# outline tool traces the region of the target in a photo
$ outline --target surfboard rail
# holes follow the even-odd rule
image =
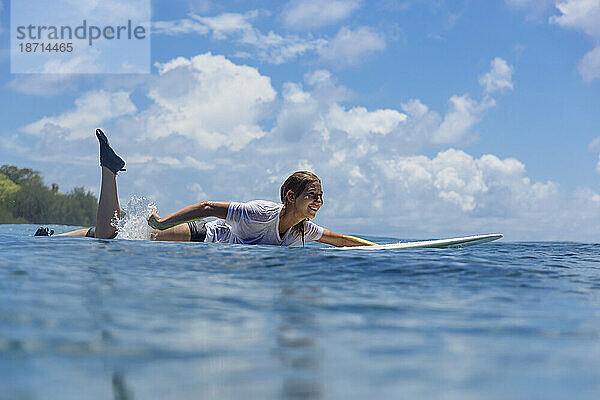
[[[396,243],[371,246],[341,247],[334,248],[341,250],[347,250],[351,249],[356,250],[375,250],[398,249],[421,248],[460,248],[494,241],[502,238],[504,234],[497,233],[489,234],[475,235],[463,237],[430,240],[407,242],[400,242]]]

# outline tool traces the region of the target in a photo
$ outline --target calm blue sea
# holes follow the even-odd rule
[[[515,399],[600,399],[600,244],[544,242],[514,243],[504,240],[463,249],[421,249],[372,252],[327,250],[318,245],[299,248],[67,238],[31,237],[37,225],[0,225],[0,399]],[[400,239],[367,237],[377,242],[390,243]],[[69,227],[53,226],[59,233]]]

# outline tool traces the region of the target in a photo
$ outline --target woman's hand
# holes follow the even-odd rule
[[[376,243],[360,238],[348,235],[344,235],[333,232],[325,228],[321,238],[317,241],[324,243],[332,245],[339,247],[364,246],[368,246],[377,245]]]
[[[156,209],[153,209],[153,210],[147,219],[148,223],[149,226],[155,229],[162,230],[166,229],[159,215],[158,214]]]

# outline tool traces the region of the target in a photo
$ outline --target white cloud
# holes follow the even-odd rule
[[[600,44],[592,50],[587,53],[579,63],[578,70],[583,80],[587,82],[600,78]]]
[[[582,31],[587,34],[595,38],[600,38],[600,0],[569,0],[556,3],[556,8],[560,11],[560,15],[550,17],[550,22],[558,25],[564,28],[569,28]]]
[[[216,1],[216,5],[212,0],[191,0],[187,2],[189,6],[191,11],[197,13],[201,13],[205,14],[207,13],[212,9],[220,3]]]
[[[250,21],[259,15],[258,11],[254,10],[243,14],[239,13],[225,13],[210,17],[196,15],[190,13],[190,18],[168,21],[155,21],[152,25],[153,34],[164,34],[174,36],[184,34],[196,34],[205,35],[212,33],[214,39],[218,40],[222,40],[226,39],[232,35],[242,32],[250,31],[254,29]]]
[[[498,91],[509,90],[513,90],[512,75],[515,69],[504,60],[497,57],[492,60],[491,65],[491,70],[479,78],[479,82],[484,88],[486,93],[492,93]]]
[[[49,130],[60,133],[66,140],[74,140],[89,137],[97,126],[101,126],[105,123],[115,118],[120,116],[133,114],[136,110],[135,106],[131,101],[128,92],[121,91],[115,92],[109,92],[102,90],[86,93],[75,100],[75,109],[64,113],[54,117],[45,117],[22,128],[23,132],[36,135],[44,135]]]
[[[323,39],[319,39],[301,38],[295,35],[281,36],[272,32],[264,34],[257,30],[253,29],[245,32],[239,41],[243,44],[249,45],[257,49],[257,54],[258,58],[275,64],[281,64],[292,60],[303,54],[313,51],[317,51],[325,46],[327,42]]]
[[[254,29],[250,21],[258,16],[258,11],[253,10],[243,14],[239,13],[224,13],[212,17],[208,17],[190,14],[190,18],[171,21],[155,21],[152,25],[153,33],[158,34],[177,35],[194,33],[204,35],[212,33],[214,38],[220,40],[227,39],[230,35]]]
[[[19,134],[9,134],[7,135],[0,135],[0,148],[4,149],[8,152],[12,154],[19,154],[24,155],[30,152],[30,148],[20,143],[19,142]]]
[[[537,19],[545,13],[554,8],[557,0],[505,0],[508,5],[515,8],[521,9],[526,11],[529,19]]]
[[[329,129],[334,129],[343,131],[353,138],[363,138],[370,134],[376,134],[385,135],[398,128],[399,124],[406,120],[406,115],[391,109],[382,109],[370,112],[364,107],[355,107],[347,111],[341,106],[334,104],[331,107],[327,116],[327,124]]]
[[[100,51],[94,48],[88,47],[82,53],[81,51],[69,58],[67,58],[65,62],[62,58],[51,59],[44,64],[42,71],[42,73],[51,74],[66,74],[79,73],[83,71],[90,74],[103,72],[103,66],[98,63],[98,61],[102,55]]]
[[[133,154],[127,156],[127,164],[146,164],[151,163],[161,165],[175,169],[189,168],[199,170],[210,170],[215,168],[214,165],[198,160],[191,156],[186,156],[181,158],[177,158],[169,156],[153,156],[137,154]]]
[[[596,137],[588,144],[588,148],[593,151],[600,151],[600,137]]]
[[[598,161],[596,165],[596,172],[600,173],[600,155],[599,153],[598,160]]]
[[[75,80],[78,75],[68,74],[21,74],[15,76],[12,80],[7,83],[6,87],[21,93],[40,96],[53,96],[68,91],[72,90],[76,87]]]
[[[491,64],[491,70],[484,79],[485,97],[480,101],[475,100],[468,95],[454,95],[449,98],[449,110],[443,115],[431,110],[417,99],[413,99],[402,105],[401,110],[388,109],[368,110],[364,107],[356,106],[348,109],[340,105],[341,101],[348,100],[347,89],[335,85],[331,73],[325,70],[319,70],[305,76],[306,83],[314,87],[314,91],[306,91],[301,85],[294,83],[285,83],[283,93],[283,105],[279,112],[274,132],[289,141],[298,141],[311,131],[318,132],[326,141],[336,133],[343,133],[347,139],[367,140],[382,151],[394,153],[399,149],[402,154],[418,151],[425,145],[453,145],[467,142],[475,138],[473,129],[483,116],[485,111],[497,104],[490,94],[509,84],[512,68],[504,64],[501,59],[495,59]],[[511,70],[507,75],[505,66]]]
[[[460,142],[466,139],[473,127],[481,118],[483,111],[495,105],[494,99],[485,99],[482,103],[478,103],[466,95],[461,96],[453,95],[449,100],[450,109],[439,126],[433,133],[430,139],[433,144],[450,144]]]
[[[258,124],[262,116],[263,107],[275,99],[276,93],[271,86],[269,78],[261,75],[255,68],[236,65],[221,56],[215,56],[208,53],[188,59],[180,57],[163,64],[158,64],[159,76],[151,86],[148,95],[154,104],[136,117],[136,124],[143,126],[143,137],[155,139],[177,134],[194,141],[209,149],[216,149],[222,146],[235,151],[241,149],[249,142],[266,134]]]
[[[372,54],[385,50],[385,41],[382,35],[378,33],[371,28],[362,26],[354,30],[344,27],[342,27],[334,38],[330,40],[326,47],[320,48],[319,53],[323,60],[330,62],[337,66],[342,65],[356,65]]]
[[[249,21],[258,15],[258,11],[254,10],[244,14],[234,13],[226,13],[211,17],[205,17],[192,15],[192,17],[207,27],[216,39],[222,40],[226,38],[231,34],[235,32],[253,30],[252,25]]]
[[[252,26],[252,20],[258,16],[259,12],[255,10],[243,14],[237,13],[226,13],[211,17],[192,15],[187,19],[172,21],[158,21],[153,23],[153,33],[158,34],[176,35],[187,34],[212,35],[213,40],[234,40],[243,50],[237,50],[231,54],[241,58],[246,58],[253,56],[260,60],[275,64],[281,64],[293,60],[302,55],[315,52],[319,54],[322,59],[340,67],[348,65],[356,65],[366,57],[385,49],[385,39],[383,35],[368,27],[360,27],[354,30],[344,27],[340,29],[334,38],[329,41],[323,38],[303,37],[295,35],[287,35],[283,36],[273,32],[264,33]],[[318,6],[320,15],[326,15],[320,8],[343,2],[335,1]],[[308,7],[308,9],[317,4],[302,2],[300,8]]]
[[[306,83],[315,86],[314,91],[310,92],[304,90],[301,85],[289,82],[284,84],[283,97],[283,105],[278,115],[277,123],[274,132],[289,141],[298,141],[309,132],[318,132],[323,139],[327,141],[333,133],[341,133],[351,139],[361,140],[371,140],[374,135],[385,136],[397,130],[402,122],[406,120],[406,115],[396,110],[390,109],[381,109],[370,111],[363,107],[353,107],[347,110],[337,102],[345,98],[345,90],[334,86],[330,72],[323,70],[319,70],[305,76]]]
[[[332,76],[330,72],[326,70],[318,70],[311,73],[307,73],[305,76],[305,80],[307,84],[312,85],[328,84],[328,83],[332,82]]]
[[[420,212],[426,215],[433,215],[437,212],[442,218],[445,213],[458,212],[476,218],[482,216],[491,217],[500,215],[530,217],[536,215],[540,207],[551,206],[558,200],[558,186],[551,182],[544,183],[538,182],[533,183],[525,174],[525,166],[516,159],[500,159],[493,155],[485,155],[477,159],[460,150],[450,149],[439,153],[433,158],[418,156],[399,157],[375,162],[380,172],[385,178],[385,185],[395,188],[385,195],[389,202],[394,200],[405,207],[404,215],[410,215],[411,211]]]
[[[402,131],[407,144],[411,147],[411,151],[417,151],[424,145],[448,145],[468,142],[476,138],[473,129],[483,116],[484,112],[495,105],[495,101],[491,98],[486,96],[481,102],[477,102],[468,95],[454,95],[448,101],[449,109],[443,117],[437,112],[431,110],[417,99],[413,99],[402,105],[402,109],[408,117]]]
[[[336,23],[348,17],[357,9],[361,6],[361,0],[292,0],[287,5],[282,15],[284,23],[287,27],[295,29],[308,29],[317,28]]]
[[[154,21],[152,24],[152,34],[162,34],[174,36],[184,34],[189,34],[194,33],[202,35],[206,35],[210,32],[209,28],[203,24],[191,19],[179,19],[181,20],[165,21]]]
[[[572,29],[581,31],[590,36],[597,42],[600,41],[600,0],[569,0],[557,3],[556,7],[561,14],[550,17],[550,23],[555,24],[567,29]],[[584,81],[591,81],[600,78],[600,46],[596,44],[596,47],[587,53],[580,62],[578,70],[581,76]]]
[[[306,133],[315,129],[316,122],[321,118],[319,100],[309,93],[304,91],[300,85],[292,83],[285,83],[283,87],[283,104],[278,114],[274,134],[287,141],[298,142]]]
[[[194,183],[187,186],[188,191],[192,192],[192,197],[196,199],[196,201],[200,202],[201,201],[205,201],[208,197],[208,195],[204,190],[201,185],[197,183]]]
[[[453,95],[449,100],[449,109],[442,119],[437,113],[431,111],[417,100],[413,100],[403,105],[403,110],[409,114],[409,127],[422,138],[426,138],[426,143],[435,144],[455,144],[464,142],[473,138],[472,129],[481,119],[486,110],[496,105],[495,100],[489,96],[495,92],[513,88],[512,81],[513,68],[504,60],[500,58],[494,58],[490,64],[491,70],[480,77],[479,82],[484,89],[484,98],[479,102],[473,99],[468,95]]]
[[[193,34],[206,35],[211,34],[214,40],[232,40],[251,51],[237,51],[232,54],[242,58],[247,58],[254,54],[258,59],[275,64],[281,64],[293,60],[299,56],[323,48],[327,42],[323,39],[314,39],[310,37],[300,37],[296,35],[282,36],[272,32],[264,33],[253,27],[251,21],[260,14],[255,9],[244,14],[236,13],[226,13],[211,17],[192,15],[190,19],[184,19],[173,21],[158,21],[153,23],[153,33],[158,34],[176,35],[185,34]]]
[[[600,194],[599,194],[588,188],[580,188],[575,192],[575,196],[581,200],[595,206],[596,207],[600,207]]]

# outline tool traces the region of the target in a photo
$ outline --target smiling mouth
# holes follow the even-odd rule
[[[316,212],[318,211],[318,208],[316,207],[309,206],[308,208],[313,211]]]

